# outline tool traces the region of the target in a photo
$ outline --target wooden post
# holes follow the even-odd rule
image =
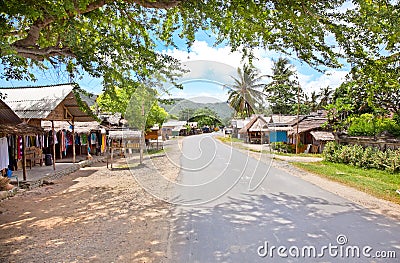
[[[76,160],[76,156],[75,149],[76,151],[75,142],[75,137],[74,122],[74,118],[72,118],[72,138],[73,142],[72,143],[73,159],[73,164],[74,164]]]
[[[61,140],[60,141],[59,144],[60,148],[59,146],[60,157],[60,161],[62,158],[62,140]],[[63,137],[61,134],[60,139]],[[63,133],[62,129],[61,132],[62,133]]]
[[[140,136],[140,141],[139,145],[140,151],[140,164],[143,164],[143,156],[144,140],[144,132],[142,129]]]
[[[26,159],[25,148],[26,144],[25,135],[23,135],[22,138],[22,161],[23,177],[23,181],[26,181],[27,180],[26,173]]]
[[[112,163],[113,165],[113,154],[114,150],[113,145],[114,140],[111,140],[111,156],[110,160],[111,164],[110,163],[111,167],[112,168],[113,168]]]
[[[52,119],[52,128],[53,144],[53,170],[57,169],[55,167],[56,154],[55,143],[56,136],[54,126],[54,122]]]

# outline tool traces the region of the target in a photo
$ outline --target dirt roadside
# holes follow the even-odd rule
[[[87,167],[54,181],[54,185],[49,185],[21,193],[10,199],[0,202],[0,262],[165,262],[167,257],[167,243],[170,230],[169,216],[171,209],[169,204],[147,193],[137,182],[128,169],[124,159],[120,159],[114,166],[114,170],[107,169],[105,163],[100,163]],[[150,168],[156,163],[157,167],[163,167],[162,174],[173,181],[178,175],[179,169],[168,160],[167,155],[149,160],[145,160],[144,165],[132,170],[135,176],[144,176],[155,171]]]

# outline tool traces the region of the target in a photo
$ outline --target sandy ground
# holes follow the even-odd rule
[[[152,166],[163,167],[162,173],[167,178],[174,180],[180,171],[164,156],[145,161],[143,165],[132,169],[133,177],[124,159],[120,159],[114,166],[114,170],[107,169],[105,163],[98,163],[91,167],[84,168],[74,173],[54,181],[54,185],[49,185],[21,193],[11,199],[2,201],[0,205],[0,262],[164,262],[167,257],[167,243],[170,230],[169,215],[171,209],[170,204],[164,202],[148,193],[138,184],[135,178],[153,173]]]
[[[56,180],[53,184],[20,193],[13,198],[0,202],[0,262],[168,262],[168,243],[171,226],[171,205],[152,195],[139,184],[144,182],[156,192],[165,194],[168,199],[170,191],[168,184],[159,185],[159,179],[152,175],[158,172],[167,179],[175,180],[179,173],[179,140],[171,144],[163,156],[145,160],[144,165],[138,167],[136,162],[128,164],[122,158],[114,166],[114,170],[107,169],[105,163],[99,163],[82,169],[70,175]],[[332,182],[296,168],[286,161],[274,161],[273,165],[290,173],[374,211],[400,220],[400,206],[374,197],[346,186]],[[251,156],[258,159],[263,157],[258,152],[246,151]],[[130,171],[127,166],[133,167]]]

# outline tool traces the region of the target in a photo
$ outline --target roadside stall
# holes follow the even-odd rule
[[[75,123],[80,122],[95,121],[96,119],[87,104],[81,99],[79,87],[75,84],[60,84],[62,85],[26,87],[0,88],[0,91],[7,95],[5,102],[16,114],[17,116],[28,124],[40,128],[42,121],[50,121],[52,125],[50,131],[46,133],[40,138],[36,139],[30,138],[29,143],[36,148],[40,144],[44,154],[48,154],[53,160],[56,158],[56,147],[62,153],[57,157],[62,158],[63,156],[62,151],[66,150],[69,141],[72,148],[72,159],[74,164],[76,156],[75,142]],[[54,125],[54,121],[63,121],[68,122],[71,127],[71,137],[67,137],[62,134],[58,137]],[[52,160],[53,169],[55,170],[55,161]]]
[[[110,160],[111,168],[113,168],[113,161],[114,153],[119,153],[120,156],[129,157],[134,153],[140,152],[140,163],[142,163],[144,146],[142,133],[141,131],[124,129],[126,130],[110,130],[108,136],[110,143]],[[108,161],[107,166],[108,168]]]
[[[29,162],[30,168],[33,165],[38,164],[42,165],[43,157],[42,153],[37,151],[32,151],[30,147],[31,139],[36,142],[43,133],[43,128],[32,126],[25,123],[18,117],[6,103],[0,100],[0,169],[3,175],[5,175],[6,168],[8,170],[15,171],[21,167],[23,170],[23,180],[26,181],[26,167]]]

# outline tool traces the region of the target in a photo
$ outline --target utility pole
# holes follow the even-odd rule
[[[296,134],[296,143],[295,147],[296,151],[296,155],[298,152],[299,134],[298,134],[299,132],[299,120],[300,104],[300,87],[299,83],[297,83],[298,87],[297,92],[298,107],[297,108],[297,117]]]

